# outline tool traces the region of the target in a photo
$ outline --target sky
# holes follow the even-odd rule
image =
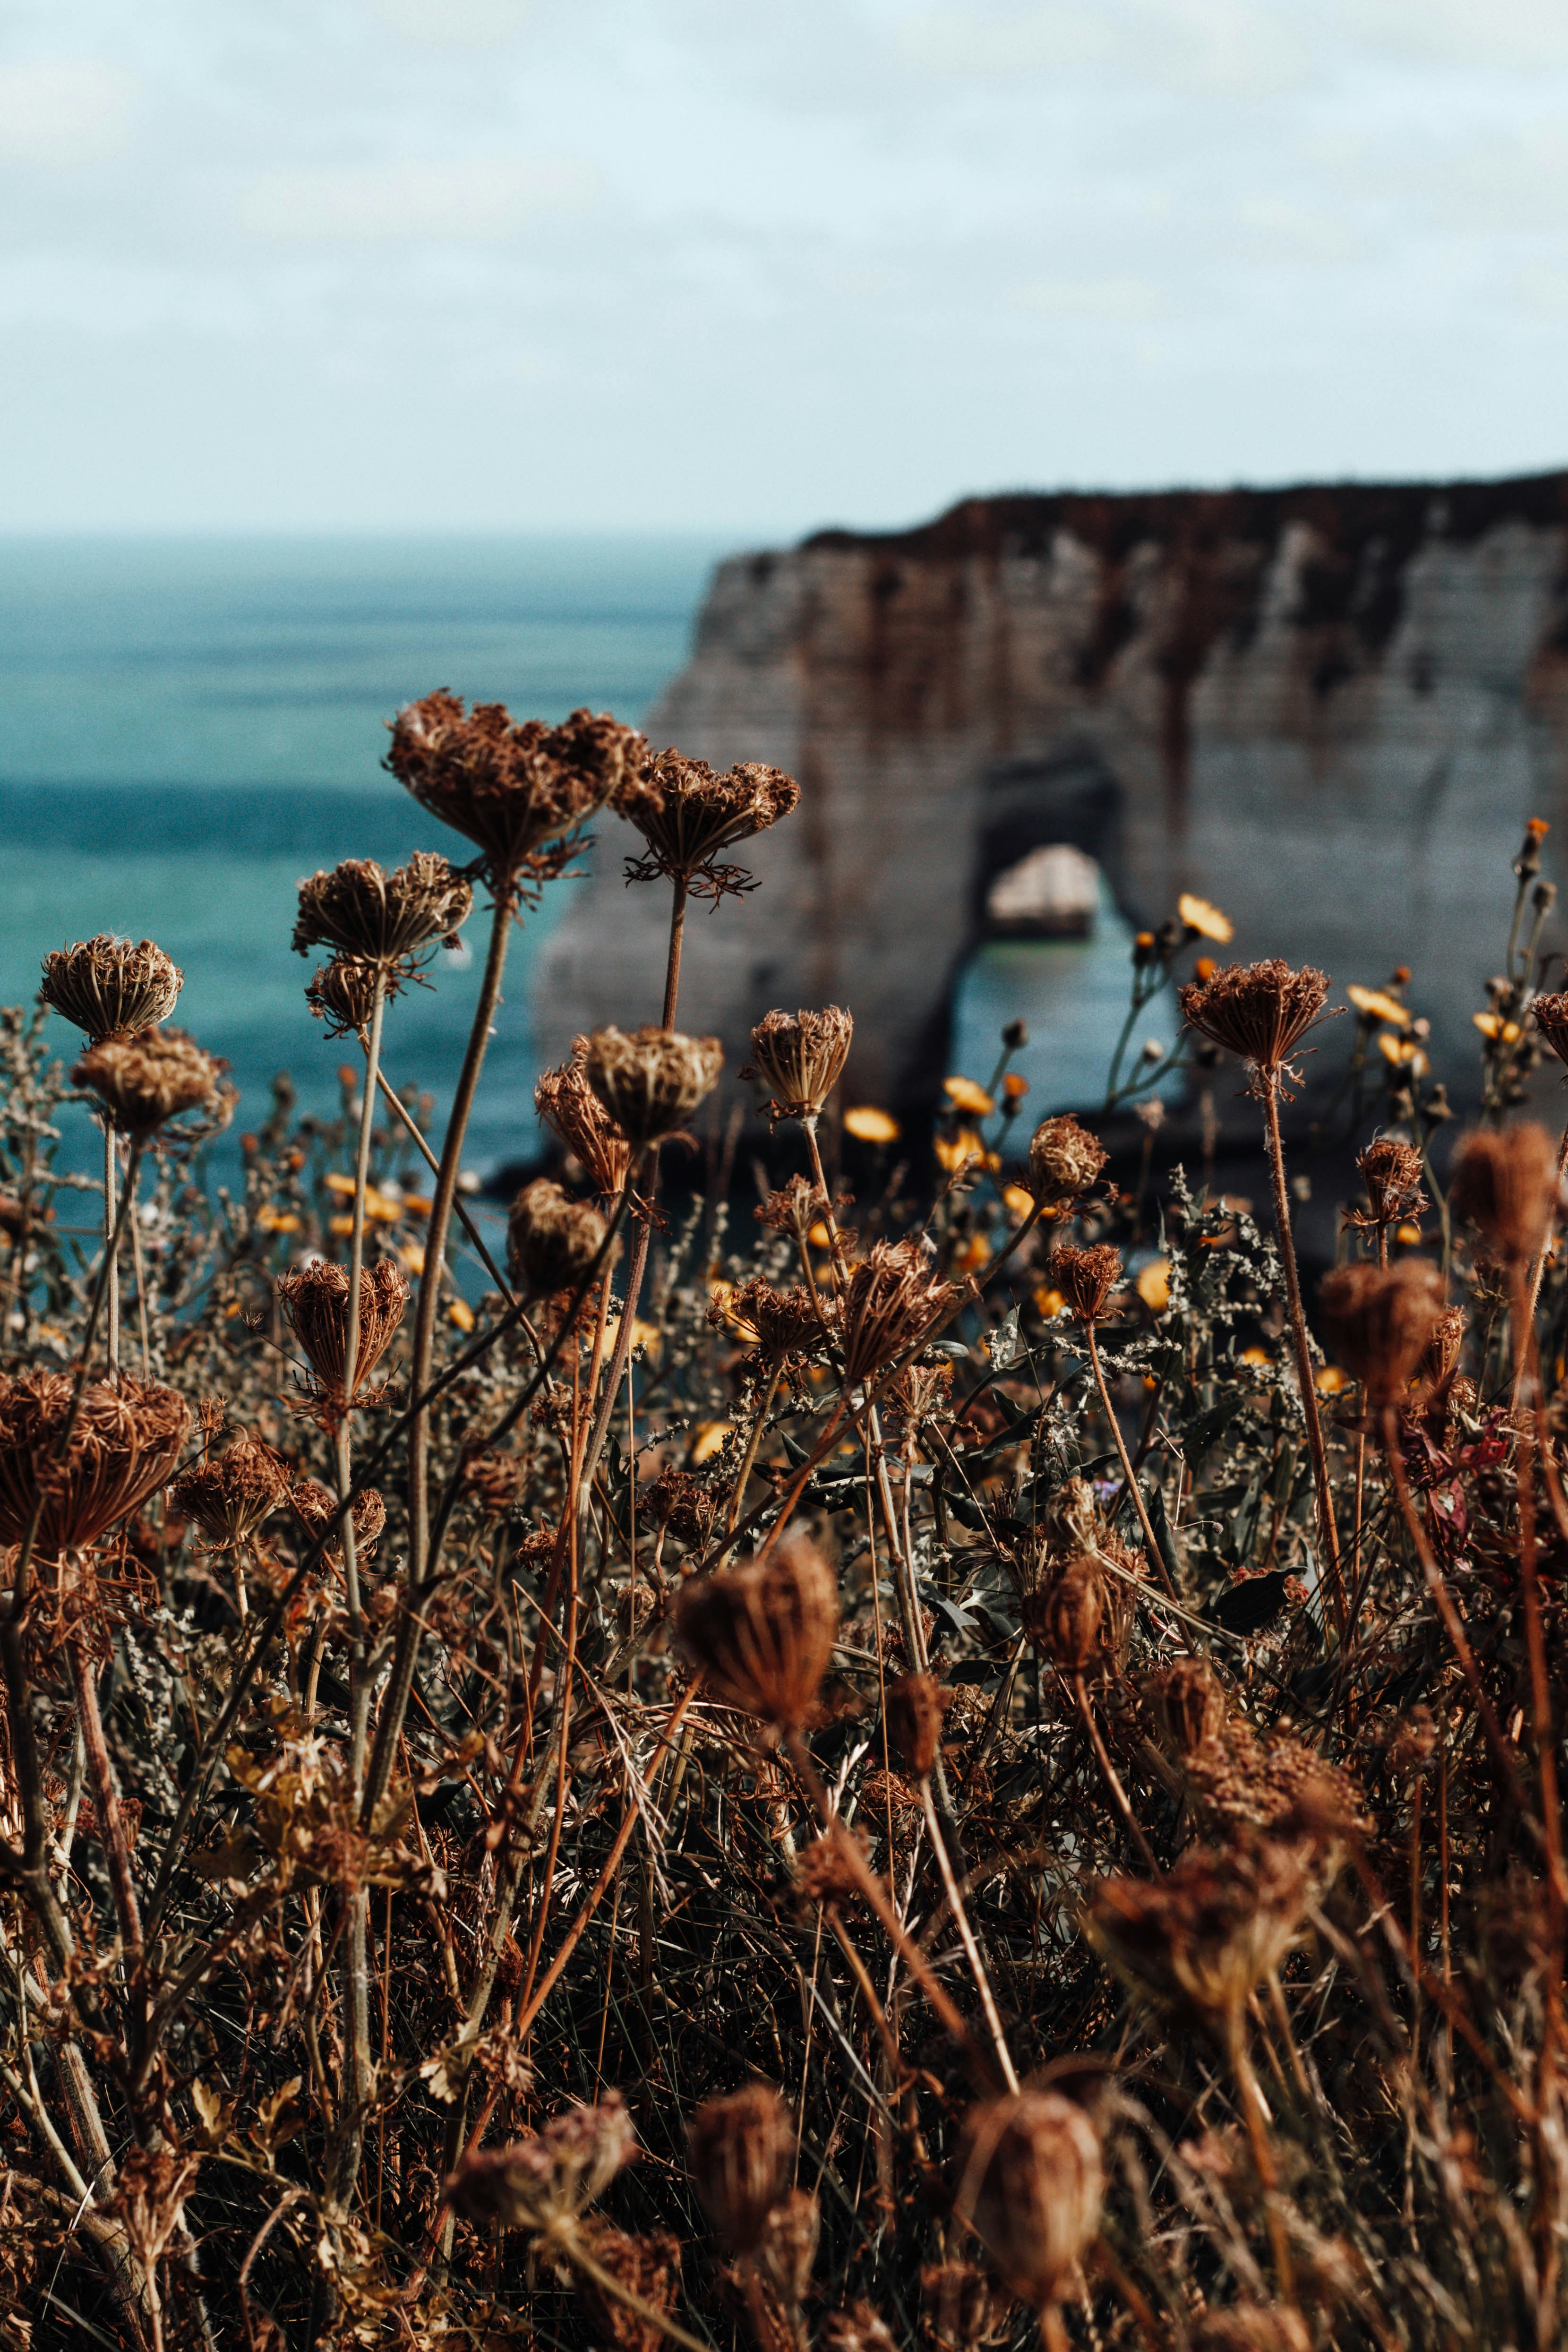
[[[16,530],[687,530],[778,540],[828,523],[898,526],[984,490],[1498,474],[1568,464],[1568,0],[0,0],[0,526]]]

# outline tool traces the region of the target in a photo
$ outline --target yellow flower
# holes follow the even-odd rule
[[[995,1110],[995,1099],[974,1081],[963,1076],[950,1076],[944,1082],[944,1091],[957,1108],[977,1117],[985,1117]]]
[[[861,1106],[844,1111],[842,1123],[845,1131],[861,1141],[877,1145],[887,1145],[898,1140],[901,1131],[898,1123],[886,1112],[873,1107]]]
[[[1318,1391],[1325,1395],[1334,1395],[1343,1391],[1349,1384],[1348,1376],[1337,1366],[1329,1365],[1318,1369],[1314,1378],[1314,1385]]]
[[[1179,918],[1187,929],[1223,944],[1232,940],[1234,928],[1229,919],[1209,902],[1195,895],[1184,893],[1178,898],[1177,911]]]
[[[659,1328],[645,1322],[640,1318],[632,1317],[632,1347],[643,1346],[650,1355],[656,1354],[662,1342],[662,1332]],[[618,1336],[620,1317],[617,1312],[607,1318],[605,1328],[605,1347],[607,1355],[614,1349]]]
[[[1005,1205],[1016,1217],[1022,1219],[1030,1213],[1033,1206],[1033,1197],[1026,1188],[1014,1184],[1005,1188],[1003,1195]]]
[[[1243,1349],[1240,1360],[1245,1363],[1260,1367],[1269,1365],[1272,1360],[1268,1351],[1260,1347],[1254,1345]]]
[[[398,1249],[396,1254],[407,1271],[421,1278],[424,1273],[425,1255],[423,1246],[415,1243],[407,1243]]]
[[[326,1189],[341,1197],[351,1197],[355,1189],[354,1178],[338,1171],[329,1171],[325,1176],[324,1182]]]
[[[448,1319],[460,1330],[465,1333],[474,1330],[476,1318],[471,1308],[460,1298],[454,1298],[448,1304],[447,1312]]]
[[[1032,1293],[1033,1304],[1042,1318],[1049,1321],[1065,1311],[1067,1303],[1064,1294],[1055,1286],[1041,1285]]]
[[[698,1424],[692,1437],[688,1458],[693,1466],[700,1466],[720,1452],[731,1434],[731,1423],[724,1421],[707,1421]]]
[[[1160,1256],[1145,1265],[1134,1276],[1134,1287],[1143,1303],[1155,1314],[1164,1313],[1169,1303],[1169,1259]]]
[[[991,1245],[983,1235],[977,1234],[971,1236],[965,1247],[956,1255],[955,1265],[962,1270],[977,1270],[988,1263],[992,1254]]]
[[[940,1164],[950,1174],[956,1175],[972,1163],[986,1159],[985,1148],[981,1139],[972,1129],[962,1129],[951,1139],[939,1137],[935,1140],[934,1149]]]
[[[298,1214],[265,1207],[257,1212],[256,1221],[257,1227],[263,1231],[276,1233],[294,1233],[302,1230],[302,1221]]]
[[[1377,1044],[1380,1051],[1389,1065],[1406,1070],[1412,1078],[1419,1078],[1427,1075],[1429,1066],[1427,1057],[1416,1042],[1385,1031],[1378,1034]]]
[[[1409,1009],[1396,998],[1385,992],[1353,984],[1345,990],[1349,1002],[1358,1012],[1370,1020],[1392,1024],[1400,1028],[1409,1027],[1412,1016]]]
[[[1478,1013],[1472,1015],[1474,1025],[1490,1040],[1511,1044],[1516,1042],[1522,1033],[1518,1024],[1503,1021],[1497,1013]]]
[[[1417,1244],[1422,1238],[1418,1225],[1407,1221],[1401,1223],[1396,1230],[1395,1238],[1397,1243],[1408,1245]]]

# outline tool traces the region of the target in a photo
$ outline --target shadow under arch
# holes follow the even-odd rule
[[[1094,744],[1079,737],[1043,752],[992,761],[980,775],[976,813],[968,934],[961,964],[987,937],[986,899],[995,879],[1036,849],[1062,843],[1079,850],[1098,864],[1120,908],[1135,925],[1140,917],[1125,898],[1124,827],[1125,793],[1123,786]]]

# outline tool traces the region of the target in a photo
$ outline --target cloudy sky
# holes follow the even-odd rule
[[[756,534],[915,519],[970,489],[1498,472],[1568,464],[1568,0],[0,0],[0,519],[13,528],[682,529]]]

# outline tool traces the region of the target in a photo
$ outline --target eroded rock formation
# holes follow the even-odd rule
[[[1548,817],[1559,847],[1568,737],[1568,475],[1494,483],[976,499],[904,534],[822,533],[790,551],[735,558],[716,572],[688,666],[664,695],[649,732],[716,763],[765,759],[794,772],[804,789],[798,814],[756,846],[757,896],[692,918],[683,984],[682,1025],[719,1031],[737,1059],[748,1027],[769,1005],[845,1002],[857,1016],[852,1085],[862,1097],[915,1106],[941,1081],[953,979],[977,936],[988,882],[1034,846],[1068,841],[1098,858],[1136,922],[1157,923],[1186,887],[1221,904],[1237,921],[1235,952],[1321,962],[1341,985],[1408,963],[1440,1052],[1470,1066],[1481,982],[1500,961],[1511,893],[1509,866],[1526,815]],[[551,1055],[584,1023],[651,1017],[663,969],[665,893],[622,885],[620,826],[603,826],[597,874],[542,955],[534,1004],[539,1044]]]

